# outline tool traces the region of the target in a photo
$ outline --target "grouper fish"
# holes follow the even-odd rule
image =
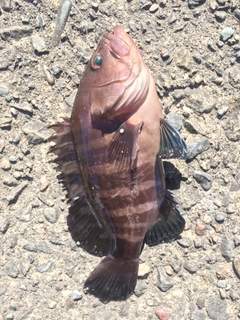
[[[105,256],[85,281],[85,292],[95,295],[102,301],[123,300],[133,293],[137,280],[140,254],[145,243],[152,246],[176,237],[184,230],[185,222],[178,209],[178,202],[166,188],[164,169],[162,159],[174,158],[187,159],[187,148],[178,131],[164,119],[153,79],[134,41],[120,26],[116,26],[113,31],[105,33],[87,66],[80,83],[70,118],[64,118],[62,122],[50,126],[57,133],[49,139],[57,144],[49,151],[57,155],[58,171],[62,172],[62,179],[67,190],[67,197],[70,204],[67,222],[72,238],[88,253],[99,256]]]

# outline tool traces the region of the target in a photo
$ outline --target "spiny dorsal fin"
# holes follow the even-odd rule
[[[53,161],[59,164],[57,171],[62,171],[62,177],[61,177],[67,190],[67,197],[71,205],[69,209],[69,214],[67,218],[67,221],[71,235],[74,241],[79,242],[81,247],[88,252],[94,255],[102,256],[113,252],[114,248],[112,248],[110,244],[111,242],[108,236],[103,232],[96,219],[87,201],[83,188],[80,176],[76,152],[74,148],[71,129],[70,120],[69,118],[64,118],[64,121],[50,126],[57,133],[48,140],[57,143],[49,152],[57,155],[57,158]]]

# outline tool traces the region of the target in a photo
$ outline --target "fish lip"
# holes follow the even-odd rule
[[[128,39],[127,35],[124,30],[119,26],[115,26],[112,33],[108,31],[104,34],[103,39],[104,44],[108,47],[109,51],[113,54],[118,58],[121,58],[130,54],[131,49],[130,45],[124,40]],[[126,35],[124,38],[125,33]]]

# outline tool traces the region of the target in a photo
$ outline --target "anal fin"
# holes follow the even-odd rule
[[[161,193],[160,197],[164,197],[159,208],[158,216],[155,222],[149,229],[145,237],[145,241],[149,246],[153,246],[158,244],[164,241],[168,241],[177,237],[183,230],[185,226],[185,220],[181,215],[177,207],[179,203],[172,195],[170,192],[165,190]]]
[[[159,156],[163,159],[175,158],[182,159],[186,159],[187,157],[187,147],[184,141],[181,137],[179,132],[165,120],[162,118],[160,118],[160,141]]]

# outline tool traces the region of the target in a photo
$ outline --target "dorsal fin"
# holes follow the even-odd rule
[[[79,242],[81,247],[90,253],[99,256],[106,255],[113,252],[114,248],[112,248],[110,244],[111,242],[109,238],[103,231],[99,225],[86,198],[83,188],[80,176],[78,163],[76,153],[73,142],[70,122],[70,118],[64,118],[64,121],[50,126],[57,133],[48,140],[57,143],[49,152],[57,155],[57,158],[53,161],[59,164],[57,171],[62,171],[62,177],[61,177],[67,190],[67,196],[71,205],[69,209],[69,214],[67,218],[70,233],[74,241]]]

